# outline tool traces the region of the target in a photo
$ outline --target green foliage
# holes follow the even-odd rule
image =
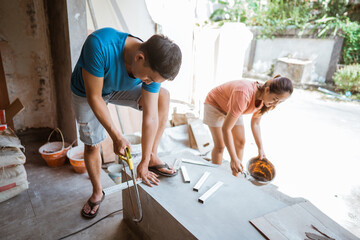
[[[211,14],[210,19],[219,22],[221,26],[222,25],[226,22],[247,22],[249,17],[254,14],[254,12],[258,7],[258,5],[256,1],[250,0],[236,0],[229,2],[231,1],[225,0],[212,0],[212,2],[216,2],[222,6],[222,7],[217,9]]]
[[[345,24],[343,24],[342,29],[344,33],[344,40],[342,57],[345,64],[360,63],[360,24],[356,22],[351,22],[349,21]]]
[[[277,34],[281,34],[284,30],[290,26],[294,28],[300,28],[307,22],[311,20],[311,15],[308,14],[310,10],[308,6],[303,4],[296,5],[288,3],[284,3],[281,1],[272,1],[265,7],[256,12],[257,14],[253,17],[253,21],[246,23],[248,25],[259,26],[263,27],[263,32],[261,33],[261,37],[266,38],[273,38]]]
[[[348,65],[338,70],[334,75],[334,82],[335,84],[340,90],[353,92],[354,93],[360,93],[360,64],[355,64],[353,65]]]
[[[349,0],[324,0],[312,1],[298,0],[294,1],[286,0],[268,0],[266,5],[261,6],[257,0],[210,0],[217,3],[221,6],[211,14],[210,20],[217,22],[222,25],[226,22],[242,22],[249,26],[261,26],[261,33],[258,37],[265,38],[274,38],[275,35],[280,34],[290,27],[300,30],[299,37],[306,33],[321,38],[331,35],[335,35],[344,36],[343,57],[344,64],[360,63],[360,26],[358,22],[350,21],[347,16],[353,9],[353,5],[349,4]]]

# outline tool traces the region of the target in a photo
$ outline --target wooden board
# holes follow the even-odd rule
[[[137,110],[129,107],[119,105],[117,107],[119,111],[119,113],[121,117],[121,121],[123,125],[123,134],[131,134],[142,131],[142,111]]]
[[[201,154],[204,154],[210,151],[211,151],[213,146],[211,137],[206,127],[200,119],[188,119],[189,128],[189,132],[190,142],[192,139],[191,140],[192,136],[195,140],[198,149]]]
[[[5,109],[9,104],[10,106],[10,102],[8,94],[7,86],[6,81],[5,74],[4,70],[1,55],[1,51],[0,54],[0,109]]]
[[[21,111],[24,110],[24,107],[20,100],[17,98],[16,100],[12,102],[9,106],[7,106],[5,110],[6,114],[6,120],[11,119],[17,114]]]
[[[102,142],[101,143],[101,153],[102,161],[104,164],[112,162],[115,162],[116,158],[114,151],[113,145],[113,141],[112,140],[108,134],[107,132],[106,134],[106,139]]]
[[[1,55],[1,51],[0,53],[0,109],[4,109],[10,105],[10,101],[9,99],[6,81],[5,72],[3,66],[2,58]],[[8,126],[13,129],[13,123],[12,118],[8,118],[7,121]]]
[[[187,121],[186,114],[174,113],[172,114],[172,118],[170,122],[172,127],[179,126],[179,125],[183,125],[187,124]]]
[[[101,153],[102,161],[104,164],[116,161],[116,157],[114,152],[113,143],[112,139],[111,138],[106,131],[106,139],[102,142],[101,143]],[[108,108],[111,116],[111,118],[116,128],[120,131],[121,131],[121,128],[117,114],[115,105],[111,104],[108,104]]]
[[[194,149],[198,149],[193,133],[189,124],[188,123],[187,128],[189,138],[190,148]]]
[[[251,224],[268,239],[273,240],[283,240],[288,239],[295,240],[299,239],[300,240],[306,239],[305,232],[322,235],[311,226],[313,226],[330,237],[336,239],[358,239],[339,225],[335,229],[334,221],[328,217],[319,210],[315,210],[316,207],[310,203],[306,202],[304,203],[296,204],[265,215],[255,219],[250,220]]]

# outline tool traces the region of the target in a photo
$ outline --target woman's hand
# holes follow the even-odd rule
[[[242,162],[238,159],[231,159],[230,165],[232,172],[233,175],[237,177],[239,173],[243,173],[243,167]]]
[[[256,158],[259,158],[261,160],[265,158],[266,158],[265,153],[263,149],[259,149],[258,157]]]

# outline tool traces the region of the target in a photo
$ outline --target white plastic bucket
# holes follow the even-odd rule
[[[124,135],[124,137],[130,142],[131,146],[131,155],[134,156],[135,156],[141,153],[142,149],[141,148],[141,137],[137,135],[132,134]]]
[[[84,146],[78,146],[71,148],[67,153],[67,157],[68,157],[70,162],[73,167],[75,172],[80,173],[84,173],[87,171],[86,168],[84,160]]]
[[[111,164],[113,165],[109,165],[107,169],[108,169],[109,173],[108,174],[113,181],[117,184],[121,183],[121,173],[122,165],[120,164]]]

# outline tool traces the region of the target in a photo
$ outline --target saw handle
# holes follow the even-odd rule
[[[134,168],[132,157],[130,151],[128,147],[127,147],[123,150],[125,150],[125,156],[121,155],[118,155],[121,160],[125,161],[128,165],[130,170],[133,170]]]

